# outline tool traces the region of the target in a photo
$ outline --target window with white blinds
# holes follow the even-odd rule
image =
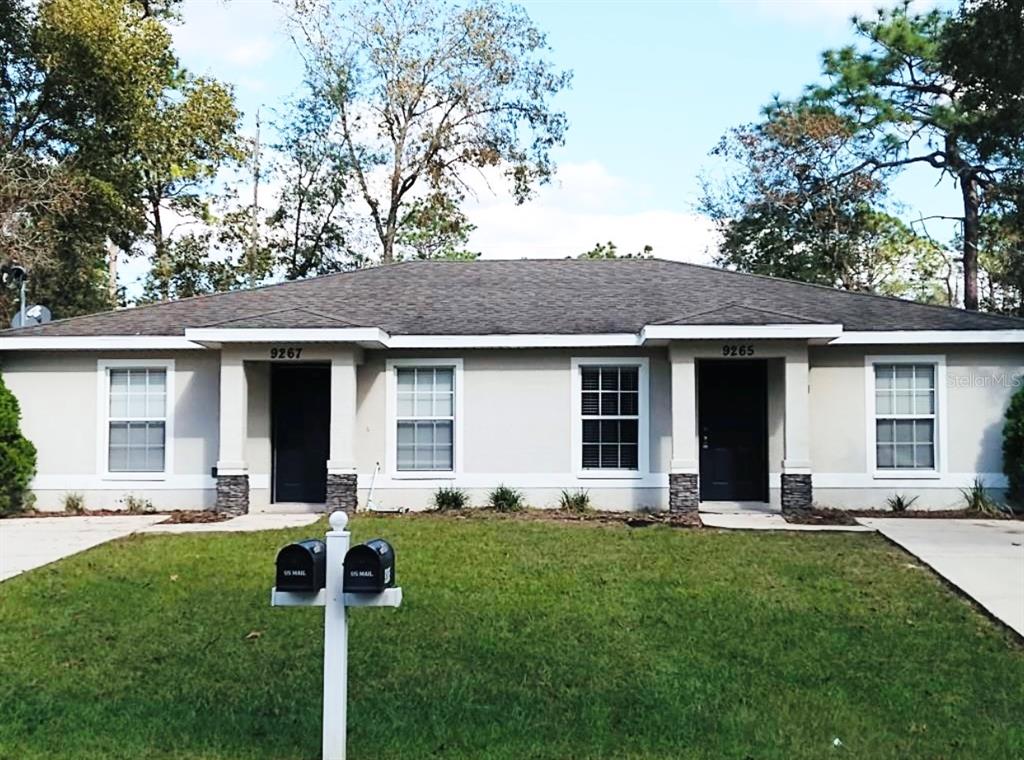
[[[580,367],[580,411],[582,418],[581,456],[582,470],[616,470],[635,471],[639,469],[640,388],[640,368],[636,366],[617,366],[585,365]]]
[[[397,471],[454,471],[455,395],[455,368],[450,366],[398,366],[396,370],[396,411]]]
[[[167,370],[163,368],[135,367],[108,368],[108,413],[107,470],[111,473],[158,473],[166,470],[167,400]]]

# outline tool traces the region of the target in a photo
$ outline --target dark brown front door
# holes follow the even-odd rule
[[[271,383],[273,466],[273,502],[293,502],[324,503],[326,498],[326,463],[329,456],[330,398],[330,368],[323,365],[284,365],[276,364],[272,366]]]
[[[698,422],[700,441],[700,497],[702,501],[767,501],[767,384],[766,365],[763,360],[742,360],[728,361],[708,360],[698,362]]]

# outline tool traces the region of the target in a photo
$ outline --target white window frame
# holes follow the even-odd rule
[[[579,479],[611,479],[642,480],[649,474],[649,397],[650,393],[649,376],[649,359],[645,357],[571,357],[571,400],[572,458],[575,475]],[[638,466],[636,470],[588,469],[583,468],[582,435],[583,426],[581,368],[586,366],[633,367],[638,368]]]
[[[402,358],[386,360],[386,457],[387,471],[393,479],[428,480],[454,480],[462,470],[463,436],[463,360],[459,358]],[[397,369],[402,368],[441,368],[453,370],[454,411],[453,430],[453,470],[399,470],[397,458]]]
[[[100,359],[97,363],[97,434],[97,471],[103,480],[134,481],[165,481],[173,471],[174,451],[175,385],[175,361],[171,359],[120,359],[116,360]],[[132,472],[121,471],[113,472],[109,471],[110,389],[110,369],[149,369],[164,370],[166,386],[164,459],[164,469],[160,471]]]
[[[866,454],[869,471],[876,480],[914,479],[920,480],[941,478],[947,467],[947,438],[948,418],[946,400],[946,355],[926,355],[904,354],[900,355],[865,355],[866,442]],[[877,420],[875,374],[876,365],[931,365],[934,369],[935,384],[934,445],[934,467],[929,469],[879,469],[877,462]],[[894,415],[882,415],[890,419]]]

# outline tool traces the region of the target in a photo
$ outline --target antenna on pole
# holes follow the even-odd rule
[[[18,264],[13,263],[0,266],[0,282],[4,285],[13,285],[19,287],[19,301],[20,307],[18,313],[12,322],[13,327],[23,326],[26,322],[26,284],[28,277],[28,273],[26,269]]]

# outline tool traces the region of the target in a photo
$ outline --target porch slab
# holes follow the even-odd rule
[[[704,526],[709,527],[739,530],[765,530],[788,531],[823,532],[874,532],[873,528],[861,525],[851,526],[823,525],[809,525],[788,523],[780,514],[735,513],[731,514],[705,512],[701,510],[700,519]]]

